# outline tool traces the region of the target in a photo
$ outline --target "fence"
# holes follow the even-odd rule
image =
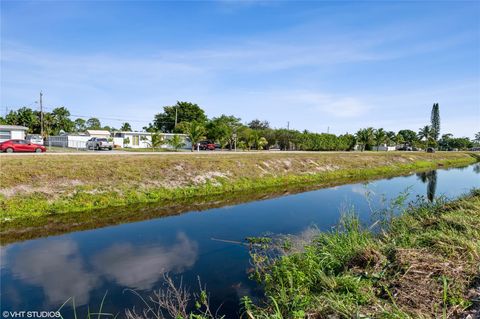
[[[51,136],[47,138],[45,142],[45,146],[50,147],[54,146],[57,147],[69,148],[82,149],[86,149],[86,142],[91,138],[88,136]]]

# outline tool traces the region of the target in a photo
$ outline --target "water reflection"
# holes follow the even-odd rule
[[[475,164],[473,167],[473,171],[477,174],[480,174],[480,162],[479,164]]]
[[[116,244],[105,250],[100,252],[93,257],[92,262],[98,273],[103,273],[108,279],[114,280],[118,285],[138,289],[150,289],[162,276],[165,272],[181,272],[188,268],[192,267],[197,259],[198,253],[198,244],[190,239],[183,233],[178,233],[176,243],[168,247],[159,246],[151,247],[135,247],[130,243]]]
[[[86,304],[89,300],[89,293],[96,285],[98,278],[96,273],[88,271],[84,259],[80,256],[78,245],[71,240],[53,240],[32,245],[16,253],[10,263],[10,269],[13,275],[21,280],[25,283],[41,287],[46,297],[46,303],[49,305],[55,305],[63,303],[70,296],[75,296],[78,304]]]
[[[427,183],[427,197],[430,202],[434,201],[437,185],[437,172],[435,169],[434,171],[430,171],[426,172],[418,173],[416,175],[423,183]]]
[[[94,289],[101,286],[103,280],[114,280],[119,286],[137,289],[150,289],[167,272],[179,273],[193,266],[198,258],[198,243],[191,240],[183,233],[179,232],[174,243],[168,246],[134,246],[130,243],[116,244],[102,250],[92,256],[82,254],[76,242],[70,239],[41,241],[10,254],[4,247],[1,252],[2,262],[15,278],[21,280],[23,284],[33,285],[41,288],[46,297],[45,305],[52,306],[61,304],[70,297],[74,297],[78,305],[88,304],[90,292]]]
[[[326,231],[337,225],[341,213],[354,206],[362,222],[371,223],[372,208],[379,207],[386,201],[393,200],[408,188],[412,200],[417,196],[425,196],[432,201],[435,195],[444,195],[451,198],[464,193],[473,187],[479,187],[480,164],[461,170],[456,169],[435,171],[375,181],[365,184],[345,185],[271,199],[260,194],[256,201],[245,203],[235,201],[217,201],[211,208],[227,204],[231,207],[209,209],[203,212],[199,212],[201,206],[189,206],[190,212],[182,215],[175,207],[158,207],[163,213],[149,215],[146,210],[138,209],[110,212],[109,220],[120,219],[131,216],[142,219],[163,216],[171,216],[110,227],[15,243],[0,248],[1,286],[1,300],[2,310],[15,310],[58,307],[68,298],[75,296],[77,309],[84,313],[89,305],[97,305],[107,290],[109,294],[107,300],[109,311],[124,313],[124,309],[140,305],[140,301],[122,292],[125,287],[140,290],[147,297],[151,290],[160,288],[164,272],[182,276],[185,286],[193,288],[198,286],[197,275],[201,278],[211,296],[212,310],[221,306],[221,311],[227,318],[238,317],[239,298],[249,294],[252,299],[261,295],[261,289],[248,279],[247,271],[250,267],[248,252],[243,245],[212,241],[211,237],[240,241],[249,236],[263,236],[267,234],[297,234],[296,240],[291,240],[291,251],[299,251],[319,231]],[[96,221],[98,211],[84,214],[79,224],[89,220]],[[318,228],[308,228],[315,224]]]

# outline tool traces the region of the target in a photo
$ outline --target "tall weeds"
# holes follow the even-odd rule
[[[407,318],[453,318],[463,313],[472,305],[467,296],[467,289],[475,276],[479,276],[480,252],[480,190],[474,190],[463,198],[449,203],[444,197],[430,202],[420,197],[398,217],[394,212],[407,197],[404,193],[392,202],[388,209],[380,213],[384,217],[382,231],[376,233],[361,224],[358,217],[351,211],[343,216],[338,226],[330,232],[318,234],[315,239],[300,252],[276,256],[268,252],[270,248],[262,250],[257,247],[251,251],[253,264],[257,265],[253,277],[263,285],[266,296],[265,303],[256,305],[247,297],[243,299],[244,311],[252,318],[293,318],[316,317],[350,318],[356,317]]]

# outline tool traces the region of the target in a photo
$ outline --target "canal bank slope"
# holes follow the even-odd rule
[[[193,154],[188,156],[126,155],[96,156],[68,156],[0,156],[0,190],[1,224],[3,229],[22,227],[37,217],[84,212],[94,209],[157,202],[164,204],[187,199],[210,198],[212,202],[220,194],[252,193],[267,189],[307,185],[326,186],[411,173],[416,171],[471,164],[479,160],[479,155],[459,152],[438,152],[434,154],[411,152],[399,153],[370,152],[358,153],[253,153],[249,154]]]
[[[422,201],[410,206],[400,216],[389,219],[388,214],[384,215],[382,231],[372,231],[371,227],[362,226],[356,215],[345,215],[338,227],[330,232],[320,233],[300,252],[290,249],[293,239],[284,242],[260,241],[265,245],[251,251],[252,260],[255,266],[252,276],[263,285],[266,297],[264,305],[256,306],[247,296],[243,301],[247,318],[476,318],[480,315],[480,190],[476,189],[464,197],[451,202],[440,199],[432,203]],[[284,251],[280,255],[276,254],[269,253],[272,249]]]

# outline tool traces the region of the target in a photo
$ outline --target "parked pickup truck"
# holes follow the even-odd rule
[[[99,138],[93,137],[95,138],[92,138],[86,142],[86,148],[89,150],[98,150],[105,149],[112,150],[114,145],[113,146],[113,142],[109,142],[106,138]]]

